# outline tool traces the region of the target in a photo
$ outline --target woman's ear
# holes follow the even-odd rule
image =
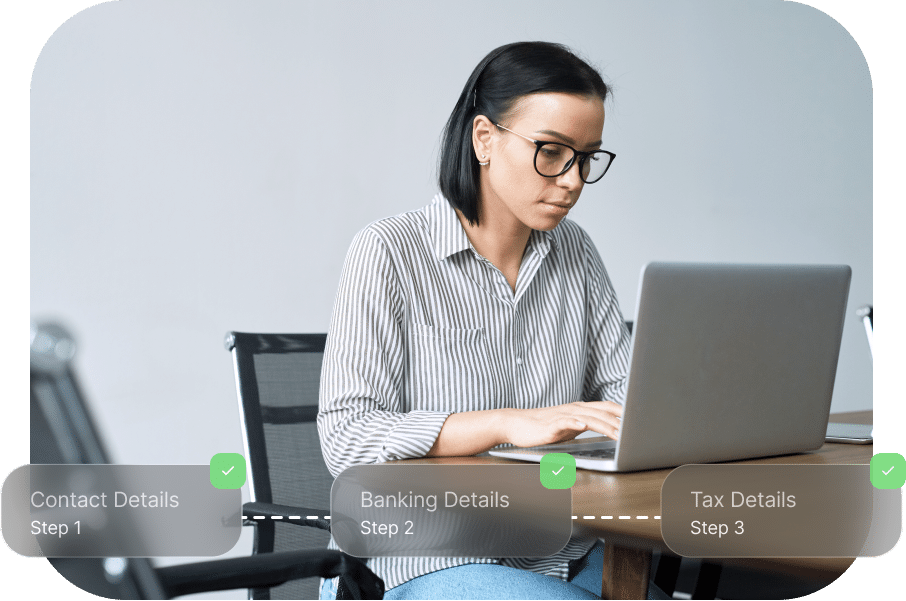
[[[485,115],[477,115],[473,121],[473,125],[472,140],[476,158],[479,162],[483,163],[489,160],[491,156],[493,135],[495,133],[496,127]]]

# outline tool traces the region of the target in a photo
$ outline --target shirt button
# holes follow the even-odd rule
[[[523,364],[523,360],[521,358],[517,357],[515,360],[515,362],[517,365],[521,365]]]

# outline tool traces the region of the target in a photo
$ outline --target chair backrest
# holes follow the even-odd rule
[[[110,463],[109,457],[79,386],[71,364],[77,346],[67,330],[58,324],[43,323],[31,325],[30,362],[30,464],[97,464]],[[112,598],[163,598],[164,592],[148,560],[140,558],[51,558],[50,562],[59,573],[76,586],[98,596]]]
[[[322,509],[329,512],[332,477],[323,460],[316,423],[320,377],[326,334],[259,334],[231,332],[226,335],[225,346],[233,355],[248,467],[251,501]],[[258,523],[255,538],[255,553],[326,547],[330,536],[326,531],[273,522]],[[269,590],[252,589],[252,598],[294,599],[303,598],[318,598],[318,579],[306,579],[287,583]]]
[[[62,326],[55,324],[32,324],[31,329],[30,358],[31,404],[31,464],[75,464],[110,463],[109,459],[82,395],[71,366],[75,351],[75,344],[71,336]]]

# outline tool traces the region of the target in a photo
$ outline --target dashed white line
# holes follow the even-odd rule
[[[607,520],[611,520],[616,517],[612,515],[601,515],[599,519]],[[615,516],[619,519],[624,520],[629,520],[633,519],[632,516],[627,516]],[[635,516],[635,519],[641,520],[645,520],[650,519],[650,516]],[[582,519],[591,520],[596,519],[596,516],[590,516],[586,515],[581,517]],[[653,516],[653,519],[660,520],[662,516]],[[571,519],[579,519],[579,517],[574,515]]]
[[[282,519],[295,520],[300,520],[303,516],[270,516],[270,519],[278,520]],[[242,515],[240,519],[245,520],[251,519],[254,520],[266,520],[267,516],[251,516]],[[610,520],[614,519],[613,515],[602,515],[599,519]],[[596,519],[596,516],[588,515],[584,515],[581,519],[591,520]],[[315,515],[313,516],[305,516],[305,519],[312,520],[321,519]],[[647,520],[650,516],[635,516],[635,519],[642,520]],[[633,516],[622,516],[616,516],[622,520],[630,520]],[[656,515],[651,518],[657,520],[662,520],[661,515]],[[331,520],[331,515],[327,515],[322,517],[326,520]],[[579,516],[575,515],[570,517],[574,520],[579,519]]]
[[[277,520],[285,519],[290,520],[301,520],[302,516],[298,515],[294,515],[284,516],[276,515],[274,516],[270,516],[270,519]],[[251,516],[241,515],[242,520],[264,520],[268,517],[260,515]],[[319,516],[313,515],[315,516],[305,516],[305,519],[311,520],[315,520],[320,519]],[[322,519],[331,519],[331,516],[327,515]]]

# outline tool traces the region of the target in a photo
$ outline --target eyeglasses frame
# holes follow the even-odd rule
[[[555,178],[567,173],[574,163],[578,162],[580,179],[587,184],[592,184],[601,180],[606,174],[616,157],[615,153],[600,149],[593,151],[580,151],[575,149],[567,144],[560,142],[535,140],[503,126],[499,124],[495,124],[497,127],[533,143],[536,145],[536,150],[533,160],[533,165],[536,171],[540,176],[548,178]],[[538,170],[537,163],[537,156],[543,145],[554,144],[568,148],[573,152],[573,156],[566,164],[563,170],[559,173],[555,175],[547,175],[543,174]],[[582,165],[587,159],[597,153],[603,153],[610,156],[610,161],[602,174],[596,179],[592,181],[587,181],[582,175]]]

